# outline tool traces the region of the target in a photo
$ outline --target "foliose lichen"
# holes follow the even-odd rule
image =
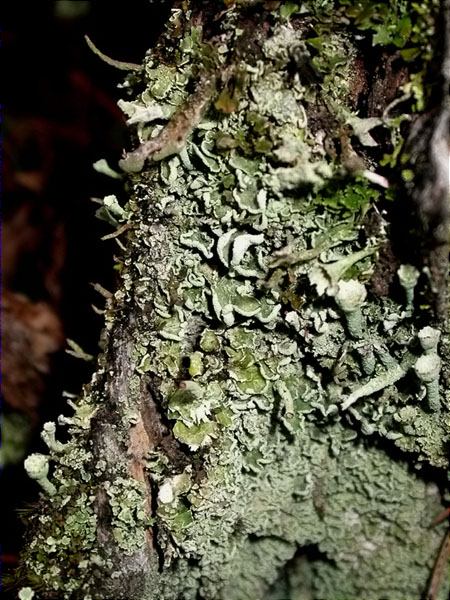
[[[376,296],[371,290],[378,252],[387,239],[386,222],[373,229],[366,226],[383,193],[347,162],[355,154],[346,127],[370,149],[373,127],[395,127],[384,119],[370,120],[356,112],[351,79],[359,51],[351,26],[374,32],[374,42],[408,49],[409,40],[428,53],[428,41],[421,42],[418,26],[405,21],[405,3],[364,3],[374,11],[369,16],[352,3],[351,21],[342,17],[350,3],[342,0],[332,16],[329,1],[307,3],[282,2],[253,21],[252,31],[241,25],[239,3],[223,12],[219,37],[206,44],[200,24],[191,24],[191,11],[173,10],[166,38],[145,60],[142,76],[145,91],[120,103],[142,146],[125,156],[122,167],[130,173],[130,199],[124,208],[110,196],[102,203],[111,217],[129,223],[127,250],[121,260],[122,284],[107,308],[106,336],[117,337],[122,331],[121,315],[135,309],[130,350],[132,370],[118,396],[115,430],[120,444],[138,420],[143,382],[154,390],[158,409],[168,424],[172,443],[186,459],[177,464],[162,443],[145,453],[146,476],[151,482],[154,506],[149,519],[145,483],[132,478],[121,461],[111,470],[108,460],[115,450],[105,446],[104,460],[91,447],[89,431],[102,403],[108,364],[107,351],[91,386],[67,422],[73,435],[67,444],[56,443],[52,426],[45,429],[53,466],[48,514],[33,516],[35,530],[26,561],[31,578],[66,597],[96,598],[94,565],[107,569],[115,566],[99,545],[95,485],[103,480],[115,541],[124,555],[142,547],[152,527],[161,569],[141,575],[147,581],[136,598],[253,600],[257,598],[300,598],[307,581],[311,598],[414,598],[423,592],[439,542],[440,530],[427,527],[440,506],[439,489],[408,466],[446,468],[450,427],[450,401],[439,384],[439,332],[420,321],[412,292],[418,278],[408,264],[399,268],[397,285],[407,290],[405,297]],[[217,71],[216,87],[186,128],[190,89],[210,70]],[[179,133],[181,138],[165,152],[148,142]],[[374,168],[370,154],[363,153],[359,159]],[[393,448],[402,453],[397,460],[388,455]]]

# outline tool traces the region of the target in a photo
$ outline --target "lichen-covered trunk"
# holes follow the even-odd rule
[[[55,440],[55,424],[47,424],[43,433],[51,456],[31,455],[26,469],[47,491],[39,509],[30,516],[28,547],[23,557],[24,597],[73,598],[144,600],[360,600],[420,600],[431,584],[430,598],[446,598],[445,555],[432,573],[446,525],[429,526],[442,508],[450,437],[449,340],[445,324],[448,280],[448,46],[433,43],[448,36],[448,1],[442,2],[439,31],[434,26],[440,3],[311,0],[307,2],[192,0],[174,8],[158,46],[149,53],[141,70],[128,76],[121,105],[134,132],[134,145],[119,164],[127,174],[128,202],[122,207],[114,196],[105,197],[102,214],[116,224],[124,250],[116,265],[122,281],[107,306],[103,348],[95,375],[73,407],[74,416],[61,418],[71,433],[66,445]]]

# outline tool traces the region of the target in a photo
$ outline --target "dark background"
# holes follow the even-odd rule
[[[107,65],[90,51],[83,38],[86,33],[102,52],[118,60],[140,63],[160,32],[169,10],[164,3],[145,0],[51,0],[30,1],[5,0],[1,6],[3,76],[2,83],[3,126],[2,131],[2,382],[3,414],[17,413],[25,419],[29,433],[24,452],[46,451],[39,434],[43,422],[71,412],[63,396],[63,390],[77,395],[96,365],[75,359],[64,352],[66,337],[73,339],[88,353],[97,354],[102,318],[93,311],[91,303],[101,308],[104,301],[90,283],[97,282],[112,292],[116,285],[113,256],[119,249],[114,240],[100,241],[101,236],[112,232],[112,227],[94,217],[97,206],[89,199],[115,193],[120,198],[124,198],[123,183],[93,171],[92,163],[104,157],[114,169],[127,141],[127,133],[123,116],[115,103],[123,94],[117,86],[127,74]],[[36,502],[39,492],[38,486],[27,478],[21,461],[3,468],[1,486],[3,499],[1,536],[3,575],[11,581],[3,590],[5,597],[17,597],[15,577],[24,531],[21,514]]]

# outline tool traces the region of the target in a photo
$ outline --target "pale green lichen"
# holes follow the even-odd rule
[[[66,445],[56,440],[55,436],[56,432],[56,424],[53,422],[48,422],[43,425],[43,431],[41,432],[41,436],[43,440],[51,451],[58,453],[66,451]]]
[[[426,390],[426,397],[429,409],[438,413],[440,409],[439,384],[439,377],[441,369],[441,360],[436,354],[432,353],[430,354],[425,354],[418,358],[414,366],[414,369],[418,378],[425,384]]]
[[[93,168],[98,172],[114,179],[121,179],[122,175],[111,168],[106,160],[107,159],[100,159],[93,164]]]
[[[121,386],[114,412],[114,435],[125,448],[128,428],[136,423],[147,385],[177,453],[177,461],[164,443],[150,449],[144,460],[155,498],[152,519],[144,512],[147,489],[129,476],[125,463],[114,464],[118,447],[105,445],[95,457],[87,435],[105,402],[105,378],[114,377],[115,354],[105,354],[91,389],[74,407],[75,415],[63,418],[73,436],[63,449],[47,428],[56,492],[52,498],[52,513],[33,517],[37,532],[29,549],[28,569],[41,584],[63,596],[96,597],[95,579],[86,564],[113,569],[111,555],[98,545],[94,487],[100,479],[106,490],[114,542],[126,557],[145,545],[146,530],[151,526],[160,557],[159,569],[142,573],[144,591],[130,600],[197,598],[239,600],[298,598],[306,580],[305,597],[402,600],[422,595],[439,542],[440,531],[427,527],[440,506],[440,492],[409,466],[448,466],[449,416],[443,405],[439,415],[425,403],[411,367],[429,356],[437,357],[438,335],[420,325],[392,299],[371,294],[369,282],[374,275],[377,249],[387,241],[384,226],[368,234],[363,225],[381,194],[366,180],[343,178],[342,164],[324,150],[327,134],[342,144],[339,128],[348,123],[364,142],[377,121],[363,121],[351,105],[351,76],[358,51],[344,20],[335,29],[329,2],[313,2],[310,30],[285,21],[298,10],[273,11],[257,54],[239,54],[235,93],[206,89],[196,108],[188,96],[204,73],[227,63],[239,33],[239,7],[231,7],[222,14],[222,43],[219,49],[203,44],[201,27],[188,25],[189,11],[174,10],[170,19],[171,35],[182,38],[159,46],[160,60],[147,56],[140,93],[123,107],[144,145],[174,133],[158,121],[189,113],[193,118],[167,148],[129,154],[123,166],[132,173],[129,203],[122,208],[109,198],[103,206],[115,220],[124,219],[131,225],[127,251],[121,259],[122,284],[107,312],[106,329],[110,345],[123,334],[122,319],[133,306],[133,317],[126,325],[133,340],[126,352],[132,366]],[[394,460],[382,449],[394,445],[405,454]],[[326,107],[323,116],[313,113],[318,105]],[[64,515],[64,522],[53,519],[58,510]],[[334,124],[325,132],[323,120]]]
[[[320,296],[326,292],[329,295],[336,296],[336,302],[339,303],[343,292],[345,296],[345,289],[348,284],[343,281],[345,273],[351,269],[354,265],[375,253],[376,248],[367,248],[351,254],[340,259],[327,264],[323,264],[319,262],[311,269],[308,275],[311,284],[316,286],[317,292]],[[340,285],[341,291],[338,290]]]
[[[363,370],[366,375],[372,375],[375,369],[376,363],[376,359],[374,351],[372,344],[364,343],[356,348],[358,353],[359,353]]]
[[[114,195],[106,195],[100,202],[103,206],[96,211],[96,216],[114,226],[116,226],[121,222],[127,219],[127,214],[125,210],[121,207],[116,196]]]
[[[146,491],[144,485],[130,479],[122,477],[119,477],[112,482],[105,482],[105,489],[109,499],[109,506],[112,512],[111,524],[113,536],[115,541],[124,554],[132,554],[133,551],[144,546],[145,542],[145,530],[149,523],[146,514],[145,507],[146,499],[145,495]]]
[[[158,496],[159,507],[158,508],[158,517],[169,527],[177,542],[180,542],[186,538],[186,531],[193,520],[192,512],[189,507],[189,502],[186,501],[186,497],[192,486],[192,480],[191,467],[189,467],[182,473],[169,478],[165,479],[159,487]]]
[[[420,274],[418,270],[414,266],[410,265],[401,265],[397,272],[399,279],[401,285],[405,291],[406,307],[407,310],[411,310],[413,306],[414,296],[414,289],[418,281]]]
[[[47,456],[36,453],[30,455],[25,461],[24,466],[29,477],[37,482],[49,496],[53,496],[56,492],[56,488],[53,483],[49,481],[48,477],[49,471],[49,461]]]
[[[345,315],[347,325],[350,336],[358,339],[363,336],[363,318],[361,310],[367,295],[365,287],[357,281],[352,280],[343,281],[338,284],[337,291],[335,298],[336,303]]]
[[[437,349],[441,335],[441,331],[430,326],[426,326],[418,332],[418,337],[422,348],[426,354],[437,354]]]
[[[359,387],[350,394],[345,399],[342,404],[342,409],[345,410],[347,409],[358,400],[363,397],[371,396],[375,393],[380,391],[389,386],[391,386],[404,376],[406,372],[399,364],[395,364],[390,367],[390,369],[372,378],[365,384]]]
[[[33,599],[35,595],[33,590],[29,587],[25,587],[20,589],[18,595],[19,600],[31,600]]]

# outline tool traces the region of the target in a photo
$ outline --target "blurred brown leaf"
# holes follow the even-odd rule
[[[61,349],[64,339],[61,320],[51,306],[43,302],[33,302],[23,295],[3,289],[2,298],[2,391],[5,403],[14,409],[26,414],[34,420],[37,416],[37,411],[45,386],[45,379],[50,370],[50,362],[51,354]]]

